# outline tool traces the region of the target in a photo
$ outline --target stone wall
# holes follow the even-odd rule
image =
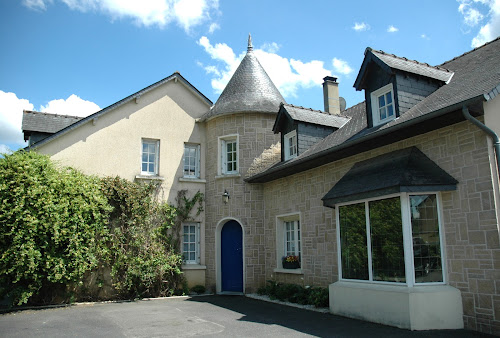
[[[466,328],[500,335],[500,249],[486,135],[467,121],[457,124],[350,157],[298,174],[273,181],[263,185],[265,212],[264,226],[266,279],[273,279],[310,285],[325,286],[338,280],[337,239],[335,209],[323,207],[321,199],[342,176],[357,162],[399,149],[416,146],[443,169],[459,181],[456,191],[442,193],[442,209],[447,275],[448,283],[461,291],[464,311],[464,323]],[[277,272],[276,233],[276,215],[301,212],[302,252],[302,275]]]
[[[254,292],[258,286],[264,283],[265,269],[263,213],[264,207],[262,192],[262,186],[246,184],[243,180],[246,172],[253,162],[263,151],[279,141],[279,135],[275,135],[272,130],[276,114],[248,113],[242,113],[217,117],[206,122],[207,148],[206,175],[205,242],[207,288],[215,290],[217,281],[216,231],[218,223],[225,219],[235,219],[242,225],[244,233],[244,282],[245,292]],[[239,175],[217,175],[218,169],[218,137],[232,134],[239,134]],[[230,197],[228,204],[224,204],[221,197],[225,190],[229,191]]]

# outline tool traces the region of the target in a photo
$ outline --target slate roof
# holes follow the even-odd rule
[[[445,191],[456,190],[456,185],[458,181],[447,173],[424,154],[416,146],[395,151],[356,163],[333,187],[322,199],[325,206],[332,207],[338,203],[376,197],[401,192]]]
[[[178,81],[205,102],[211,106],[212,102],[178,72],[176,71],[171,75],[151,85],[140,90],[109,106],[70,125],[60,130],[54,134],[28,147],[34,149],[63,135],[70,131],[83,125],[88,122],[98,118],[103,115],[135,99],[139,99],[141,96],[170,81]]]
[[[332,160],[352,155],[367,148],[366,144],[381,139],[387,138],[390,134],[405,128],[412,128],[417,125],[451,113],[461,115],[461,106],[480,103],[496,95],[495,91],[500,84],[500,37],[488,43],[438,66],[455,72],[449,83],[442,86],[396,119],[377,127],[367,128],[365,102],[361,103],[349,109],[344,113],[357,111],[356,118],[351,119],[346,125],[328,136],[292,160],[270,168],[266,171],[247,179],[248,182],[265,182],[312,168],[319,163],[327,163],[326,155]],[[362,109],[365,114],[360,114]]]
[[[66,115],[62,115],[52,114],[34,111],[23,110],[22,128],[23,132],[32,132],[55,133],[82,119],[83,117],[74,116]]]
[[[403,71],[435,79],[442,81],[446,83],[451,79],[453,75],[453,71],[440,66],[432,66],[426,63],[422,63],[414,60],[410,60],[406,58],[397,56],[393,54],[389,54],[382,51],[376,50],[370,48],[370,51],[378,58],[389,67],[393,69],[397,69]]]
[[[200,119],[204,121],[219,115],[244,112],[254,112],[277,113],[281,102],[286,102],[285,100],[255,56],[251,42],[250,37],[247,53],[215,104],[208,113]]]
[[[350,118],[345,116],[339,115],[331,115],[325,112],[318,110],[314,110],[310,108],[305,108],[300,106],[296,106],[289,104],[280,104],[280,111],[283,107],[293,120],[318,125],[336,128],[340,128],[348,122]]]

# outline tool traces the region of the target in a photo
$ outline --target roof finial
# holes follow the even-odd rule
[[[252,51],[253,49],[251,35],[249,32],[248,44],[247,51]]]

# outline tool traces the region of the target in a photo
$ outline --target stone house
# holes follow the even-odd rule
[[[462,327],[500,335],[500,272],[498,158],[500,123],[500,38],[436,67],[368,48],[353,87],[365,91],[365,101],[346,109],[334,77],[325,77],[323,85],[325,112],[287,104],[256,58],[250,40],[246,56],[214,105],[177,73],[55,133],[30,147],[89,173],[104,175],[118,175],[134,180],[162,179],[166,200],[173,202],[178,190],[205,193],[205,211],[195,221],[184,226],[185,273],[191,285],[202,283],[218,293],[252,293],[269,279],[306,285],[330,286],[330,312],[415,330],[457,328]],[[295,256],[299,263],[291,268],[282,262],[286,256]]]

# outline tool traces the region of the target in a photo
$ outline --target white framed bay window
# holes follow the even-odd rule
[[[440,209],[440,195],[436,193],[401,193],[398,194],[342,204],[337,205],[337,212],[339,259],[339,275],[341,280],[346,280],[363,282],[405,284],[409,286],[418,285],[445,284],[444,258],[442,250],[443,244]]]

